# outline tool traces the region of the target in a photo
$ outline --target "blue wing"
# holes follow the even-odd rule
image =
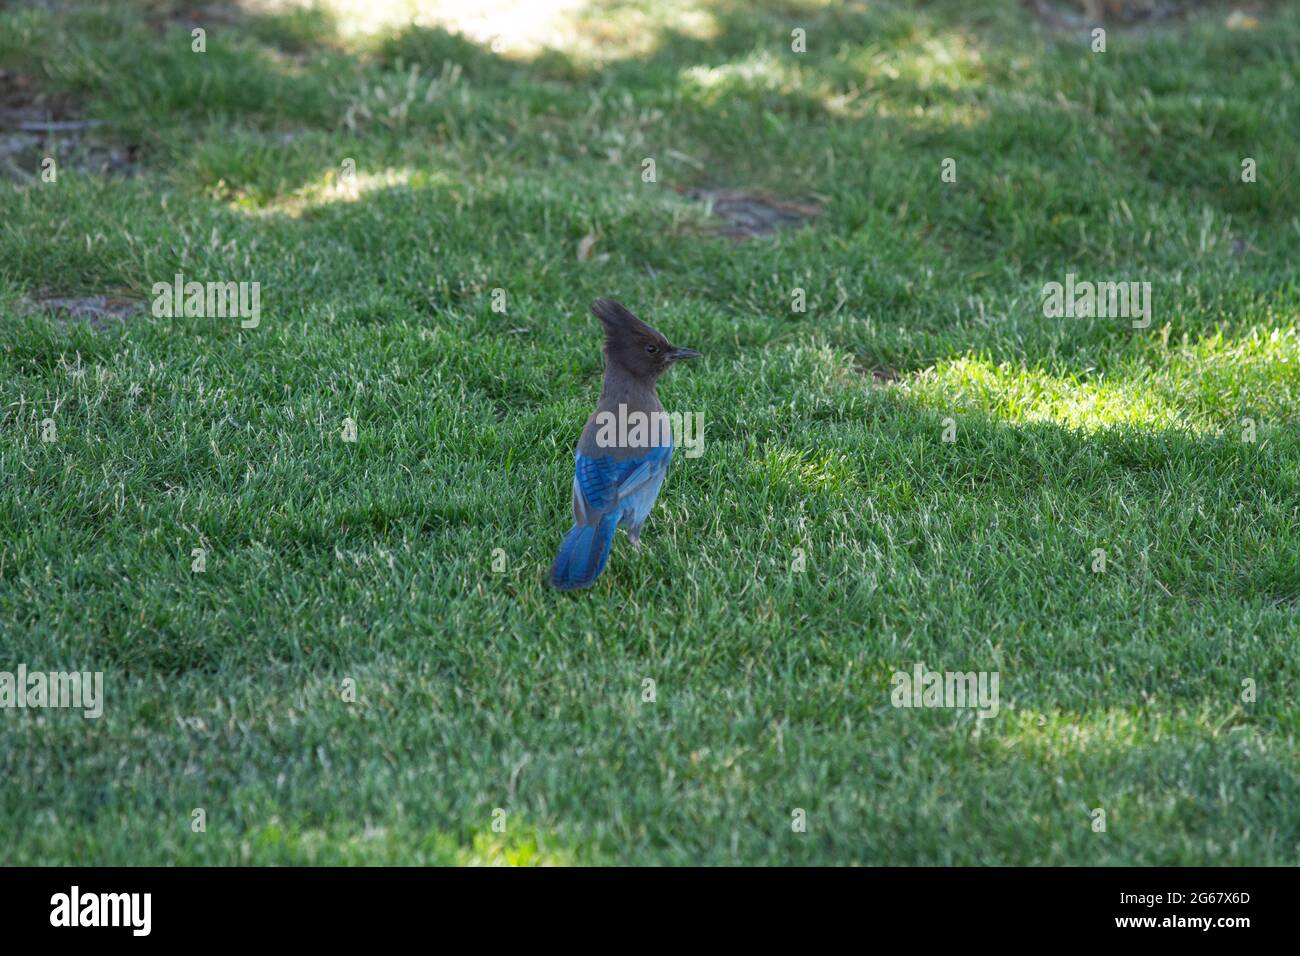
[[[590,586],[606,566],[617,525],[627,525],[633,534],[637,534],[654,504],[671,461],[672,445],[651,447],[644,455],[622,460],[610,456],[592,457],[579,453],[576,458],[573,492],[574,524],[563,541],[552,566],[551,581],[559,589],[566,590]]]
[[[671,445],[650,447],[644,455],[622,460],[610,456],[594,457],[577,454],[573,490],[573,509],[575,524],[597,524],[607,516],[614,515],[619,523],[639,528],[653,506],[668,470],[673,450]]]

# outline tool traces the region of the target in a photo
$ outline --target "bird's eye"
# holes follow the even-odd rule
[[[652,344],[645,347],[647,352],[652,354],[658,352],[658,347]]]

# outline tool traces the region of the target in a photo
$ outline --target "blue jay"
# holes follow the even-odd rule
[[[604,327],[605,376],[597,408],[587,422],[578,444],[572,492],[574,523],[561,544],[551,570],[551,585],[563,591],[591,586],[606,566],[617,526],[626,526],[632,546],[640,550],[640,531],[656,499],[669,467],[673,450],[671,430],[656,393],[656,380],[678,360],[700,357],[699,351],[672,346],[663,335],[614,300],[601,298],[594,301],[592,311]]]

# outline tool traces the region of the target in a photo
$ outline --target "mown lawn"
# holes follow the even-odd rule
[[[0,8],[0,108],[52,104],[53,119],[103,120],[12,153],[0,206],[0,669],[103,671],[105,713],[0,711],[0,861],[12,863],[405,862],[1295,864],[1299,845],[1300,273],[1300,7],[1263,4],[1228,28],[1228,7],[1109,33],[1103,54],[1079,31],[1046,26],[1010,0],[897,3],[572,2],[410,24],[402,3],[336,3],[324,8],[15,2]],[[672,372],[659,389],[668,409],[704,415],[705,454],[677,460],[636,555],[621,534],[607,572],[589,592],[554,593],[545,572],[568,522],[573,445],[600,387],[599,331],[587,305],[611,295],[705,359]],[[999,714],[891,707],[890,677],[915,665],[1000,674]],[[805,227],[746,242],[719,237],[695,188],[757,191],[821,209]],[[1152,321],[1044,317],[1041,289],[1069,275],[1152,283]],[[151,288],[179,272],[191,280],[260,282],[261,319],[154,317]],[[101,295],[143,301],[142,311],[92,322],[32,302]],[[48,153],[61,164],[52,184],[31,164]],[[114,150],[127,159],[103,173],[87,159]]]

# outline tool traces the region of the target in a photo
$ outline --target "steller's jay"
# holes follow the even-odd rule
[[[640,549],[640,532],[667,474],[673,451],[671,430],[656,393],[656,380],[678,360],[699,357],[695,350],[671,346],[664,336],[612,299],[598,298],[591,308],[604,327],[605,370],[603,387],[595,413],[588,419],[578,444],[572,492],[574,524],[564,538],[551,569],[551,584],[562,591],[591,586],[605,568],[617,526],[626,525],[633,546]]]

